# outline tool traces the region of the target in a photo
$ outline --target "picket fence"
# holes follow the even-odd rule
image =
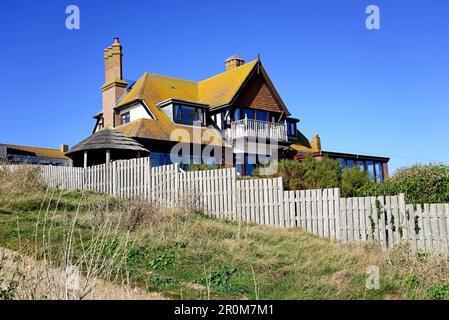
[[[436,204],[410,205],[406,204],[404,195],[375,197],[342,198],[338,189],[284,191],[282,178],[248,179],[238,179],[235,168],[185,172],[177,164],[150,168],[149,158],[128,160],[121,160],[106,164],[85,168],[41,166],[43,179],[50,187],[71,190],[90,190],[124,198],[137,198],[154,202],[161,206],[171,207],[188,204],[214,217],[281,227],[299,227],[318,236],[345,242],[363,242],[372,241],[378,243],[385,249],[406,243],[414,253],[419,252],[435,253],[449,257],[449,204]],[[13,170],[18,166],[2,166]]]

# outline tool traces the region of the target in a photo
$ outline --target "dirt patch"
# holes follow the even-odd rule
[[[351,277],[351,272],[348,270],[343,270],[336,272],[327,277],[328,282],[339,286],[347,284],[350,281]]]

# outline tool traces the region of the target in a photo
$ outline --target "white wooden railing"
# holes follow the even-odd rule
[[[287,141],[286,125],[282,123],[275,123],[271,122],[248,119],[244,119],[232,122],[230,130],[227,131],[227,139],[235,139],[239,138],[250,137],[272,139],[276,139],[280,141]]]

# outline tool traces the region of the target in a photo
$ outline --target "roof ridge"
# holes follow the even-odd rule
[[[198,84],[205,81],[209,80],[222,75],[226,73],[229,73],[234,71],[239,70],[239,68],[245,67],[252,63],[254,63],[258,61],[257,59],[250,61],[240,66],[230,70],[226,70],[222,72],[205,79],[201,80],[197,82]]]
[[[168,78],[172,79],[186,81],[184,82],[198,83],[198,81],[190,80],[182,78],[176,77],[165,75],[155,73],[151,73],[145,72],[146,75],[151,75],[155,76]]]
[[[22,145],[10,144],[6,144],[0,143],[0,146],[4,146],[17,147],[21,147],[30,148],[41,149],[52,150],[59,151],[61,150],[57,148],[41,147],[30,146]]]

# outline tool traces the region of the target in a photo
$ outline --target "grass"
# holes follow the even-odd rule
[[[373,244],[359,244],[345,245],[319,238],[298,229],[284,229],[212,219],[198,212],[186,212],[179,210],[156,211],[149,205],[131,201],[122,202],[103,195],[87,192],[69,192],[43,189],[29,190],[4,189],[0,188],[0,246],[20,251],[27,250],[41,250],[35,243],[36,224],[43,212],[52,211],[47,219],[52,226],[48,236],[55,251],[63,249],[66,216],[72,217],[78,212],[74,232],[79,236],[74,243],[75,252],[80,252],[83,241],[87,241],[99,220],[109,216],[118,217],[122,211],[141,212],[139,223],[117,222],[123,224],[119,232],[107,238],[107,249],[101,254],[108,255],[114,251],[123,236],[132,236],[125,252],[125,270],[131,284],[152,291],[158,291],[171,298],[190,299],[421,299],[449,299],[449,262],[426,255],[410,256],[406,247],[385,252]],[[380,288],[372,290],[365,289],[367,276],[366,268],[372,265],[378,266],[380,270]],[[44,235],[39,231],[38,239]],[[144,216],[150,210],[151,214]]]

